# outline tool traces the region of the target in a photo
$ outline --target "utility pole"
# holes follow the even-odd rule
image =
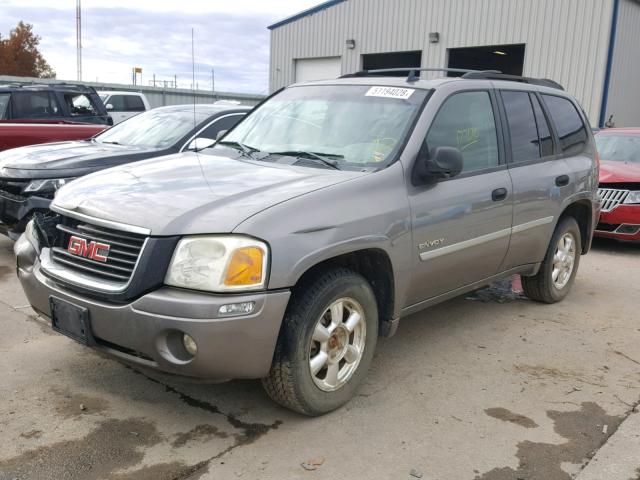
[[[81,30],[81,0],[77,0],[76,5],[76,29],[77,51],[77,80],[81,82],[82,80],[82,46],[81,37],[82,39]]]
[[[215,83],[214,70],[212,67],[211,71],[212,89],[212,94],[215,94]]]

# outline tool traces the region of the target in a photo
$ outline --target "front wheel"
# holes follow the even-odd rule
[[[554,303],[563,299],[568,293],[573,283],[578,269],[581,252],[581,236],[579,227],[574,217],[565,217],[559,223],[555,230],[546,254],[539,271],[534,277],[522,277],[522,284],[525,295],[534,300],[546,303]]]
[[[351,398],[364,377],[372,360],[378,334],[378,314],[375,296],[367,280],[355,272],[341,267],[320,272],[313,281],[305,281],[294,293],[283,322],[270,374],[263,382],[265,390],[274,401],[297,412],[312,416],[324,414],[341,406]]]

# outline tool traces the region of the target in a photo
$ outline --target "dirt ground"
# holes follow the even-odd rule
[[[0,480],[59,480],[293,479],[348,479],[565,480],[577,474],[616,430],[640,399],[640,248],[601,240],[582,261],[574,289],[564,302],[550,306],[491,291],[459,298],[402,320],[396,337],[380,340],[373,366],[357,397],[341,410],[314,420],[298,416],[271,403],[257,381],[235,381],[219,385],[193,384],[156,374],[137,372],[54,333],[29,308],[15,276],[12,242],[0,237]]]

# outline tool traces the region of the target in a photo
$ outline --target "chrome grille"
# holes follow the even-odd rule
[[[80,221],[67,217],[61,217],[61,222],[56,225],[57,233],[55,242],[51,249],[52,260],[60,265],[100,280],[125,284],[130,280],[146,239],[144,235],[125,232]],[[110,246],[106,261],[102,262],[68,252],[69,239],[73,236],[92,241],[104,243]]]
[[[599,188],[598,193],[601,203],[601,212],[609,212],[611,211],[624,201],[629,193],[629,190],[618,189],[608,188]]]

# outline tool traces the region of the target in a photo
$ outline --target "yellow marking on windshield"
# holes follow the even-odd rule
[[[458,147],[462,152],[480,140],[480,129],[476,127],[469,127],[471,128],[457,129],[457,143]]]

